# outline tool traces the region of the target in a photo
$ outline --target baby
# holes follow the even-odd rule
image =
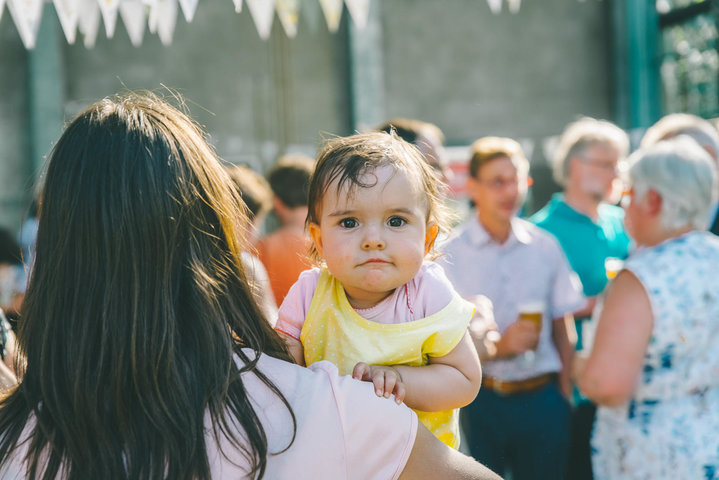
[[[443,442],[455,448],[459,446],[458,409],[474,400],[481,382],[480,363],[467,329],[475,308],[456,293],[440,266],[426,259],[447,216],[441,201],[441,182],[416,148],[392,134],[374,132],[331,140],[321,151],[309,188],[307,226],[313,242],[312,253],[322,266],[303,272],[281,305],[276,328],[285,336],[289,349],[299,364],[308,365],[321,360],[328,360],[336,364],[340,372],[373,383],[377,395],[394,398],[416,410],[421,421]]]

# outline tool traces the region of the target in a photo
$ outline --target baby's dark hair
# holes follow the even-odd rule
[[[349,183],[348,193],[350,196],[355,188],[370,188],[377,183],[362,178],[365,174],[374,172],[378,167],[391,166],[394,170],[407,172],[420,191],[425,193],[427,204],[427,224],[437,224],[439,231],[446,231],[450,222],[450,213],[444,203],[445,186],[436,173],[424,160],[419,150],[414,146],[400,138],[393,131],[389,133],[383,132],[372,132],[344,137],[333,138],[326,143],[319,153],[314,172],[310,180],[308,196],[308,209],[307,224],[320,224],[322,199],[332,183],[339,190]],[[314,246],[309,253],[315,260],[319,260],[319,255]]]

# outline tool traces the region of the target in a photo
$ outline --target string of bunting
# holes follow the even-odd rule
[[[193,19],[200,0],[0,0],[0,22],[6,5],[26,49],[34,49],[43,11],[44,3],[52,1],[67,42],[74,45],[80,33],[85,47],[93,48],[102,22],[107,38],[113,38],[119,16],[124,24],[132,44],[137,47],[141,45],[146,30],[158,36],[164,45],[171,45],[176,22],[180,11],[189,24]],[[330,31],[334,33],[338,30],[345,5],[355,26],[361,30],[367,23],[371,0],[225,0],[233,3],[235,12],[241,13],[245,7],[251,15],[259,36],[264,40],[269,39],[276,14],[287,36],[293,39],[296,35],[301,9],[311,2],[319,5]]]
[[[69,44],[75,44],[78,32],[82,35],[82,41],[86,48],[93,48],[102,22],[107,37],[112,38],[115,32],[118,16],[122,19],[132,44],[137,47],[141,45],[146,29],[158,36],[164,45],[171,45],[179,9],[187,22],[192,22],[199,0],[0,0],[0,21],[6,4],[26,49],[34,49],[45,2],[53,3],[66,39]],[[345,5],[356,27],[361,30],[366,26],[371,0],[231,0],[237,13],[241,13],[245,5],[251,15],[260,38],[267,40],[270,36],[274,19],[276,14],[287,36],[293,39],[296,35],[301,10],[312,2],[319,3],[330,32],[337,32]],[[486,0],[492,13],[499,15],[505,2],[510,13],[518,13],[522,0]]]

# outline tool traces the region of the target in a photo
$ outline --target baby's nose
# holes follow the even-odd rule
[[[362,245],[363,250],[367,250],[378,249],[380,250],[385,248],[385,242],[381,236],[378,232],[374,231],[374,229],[370,229],[370,230],[367,234],[363,240]]]

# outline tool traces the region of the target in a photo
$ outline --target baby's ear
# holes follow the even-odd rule
[[[427,227],[425,238],[425,254],[429,253],[437,237],[439,230],[439,226],[436,224],[432,224]]]
[[[321,231],[320,226],[316,223],[312,222],[308,224],[308,229],[309,233],[314,245],[315,249],[321,258],[323,255],[322,250],[322,246]]]

